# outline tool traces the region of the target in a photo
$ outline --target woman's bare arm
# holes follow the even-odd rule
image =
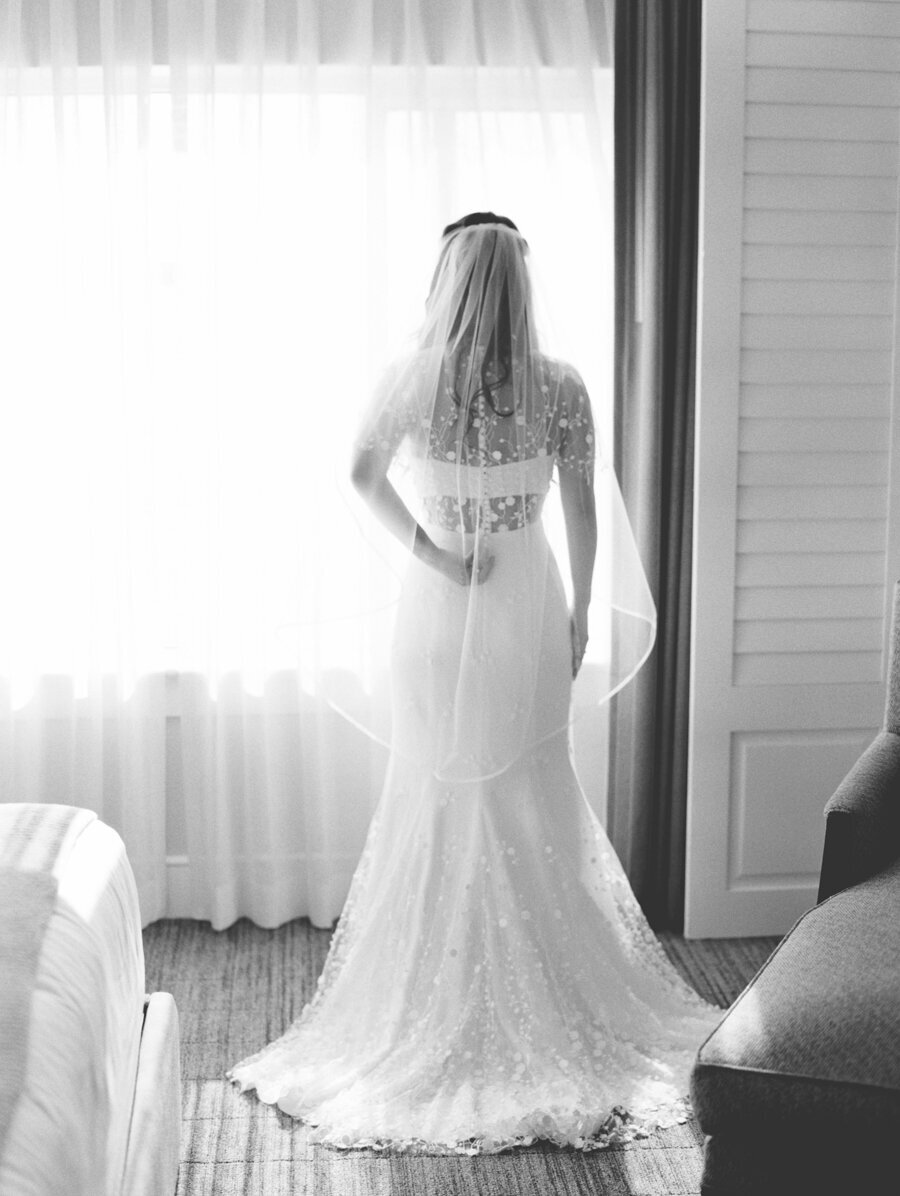
[[[597,546],[597,525],[595,499],[592,477],[586,476],[584,470],[560,468],[559,472],[560,492],[565,524],[573,587],[573,599],[570,620],[573,676],[578,673],[588,639],[588,610],[591,598],[591,585]]]
[[[436,545],[408,509],[387,476],[394,455],[375,446],[355,449],[351,470],[351,479],[356,489],[388,530],[421,561],[461,585],[468,585],[472,579],[474,553],[462,557]],[[484,557],[474,580],[481,582],[486,581],[491,565],[490,557]]]

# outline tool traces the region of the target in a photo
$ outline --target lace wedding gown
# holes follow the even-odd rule
[[[473,618],[467,590],[412,557],[397,614],[393,654],[394,747],[379,805],[314,998],[283,1036],[232,1069],[229,1078],[312,1126],[311,1138],[334,1146],[492,1152],[539,1138],[590,1150],[685,1119],[689,1072],[697,1048],[720,1016],[679,977],[646,922],[616,856],[577,782],[571,762],[567,722],[572,684],[567,605],[560,576],[539,518],[553,468],[573,467],[574,430],[588,421],[582,408],[567,411],[570,433],[533,458],[497,462],[498,453],[473,453],[473,465],[424,456],[415,478],[432,539],[457,550],[473,493],[488,510],[493,567]],[[448,722],[462,749],[455,768],[437,766],[449,757]],[[472,673],[465,702],[458,696],[466,668]],[[528,628],[513,616],[525,609]]]

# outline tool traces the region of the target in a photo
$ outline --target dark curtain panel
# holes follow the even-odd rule
[[[616,257],[615,464],[659,613],[658,645],[637,678],[614,701],[612,713],[608,831],[649,921],[657,928],[681,929],[683,919],[689,689],[695,345],[699,171],[700,0],[618,0],[615,35],[615,249]]]

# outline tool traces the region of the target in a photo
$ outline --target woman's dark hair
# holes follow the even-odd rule
[[[448,225],[443,230],[442,237],[446,237],[459,229],[491,223],[504,225],[514,231],[519,232],[517,225],[509,218],[490,212],[476,212],[471,213]]]
[[[454,401],[460,409],[465,409],[467,416],[467,426],[471,426],[475,413],[474,400],[481,394],[496,413],[501,416],[513,415],[513,409],[503,410],[495,406],[494,391],[500,389],[510,375],[511,333],[508,308],[508,296],[505,285],[502,293],[497,333],[493,336],[486,361],[492,348],[497,355],[501,369],[500,377],[490,383],[482,375],[482,384],[465,403],[453,386],[450,390]],[[500,224],[518,233],[518,226],[510,218],[489,211],[471,213],[448,225],[443,230],[442,239],[461,229],[488,224]]]

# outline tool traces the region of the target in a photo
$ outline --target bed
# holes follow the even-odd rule
[[[180,1072],[177,1010],[169,993],[145,994],[141,924],[134,878],[121,838],[91,812],[70,806],[9,803],[0,807],[0,1196],[157,1196],[174,1193],[177,1180],[180,1128]]]

